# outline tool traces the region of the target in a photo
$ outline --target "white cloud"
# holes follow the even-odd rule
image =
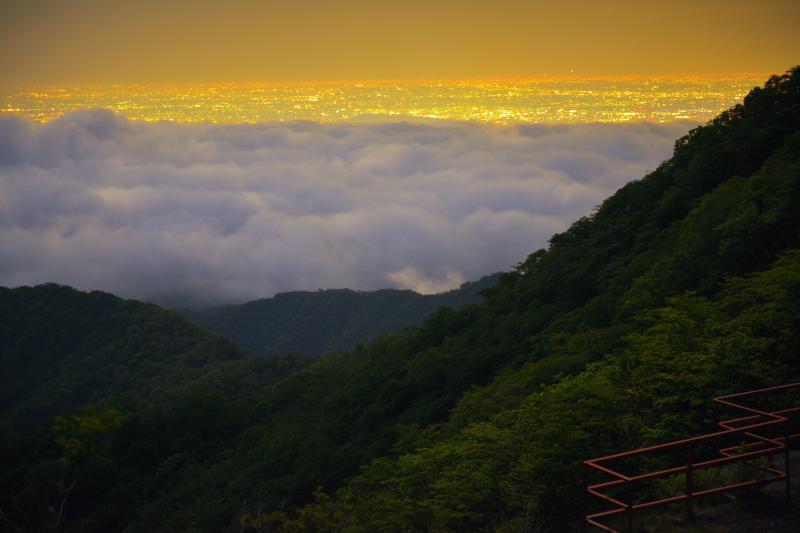
[[[242,301],[289,290],[341,287],[369,289],[393,286],[427,292],[443,290],[491,272],[510,268],[628,181],[637,178],[669,156],[674,140],[687,131],[691,124],[651,125],[497,126],[443,122],[342,124],[270,123],[251,125],[190,125],[132,122],[106,111],[82,111],[41,126],[15,117],[0,118],[0,285],[13,286],[51,281],[161,302],[191,301],[200,304]]]
[[[454,270],[449,270],[443,279],[439,280],[428,279],[412,267],[408,267],[401,270],[387,274],[386,278],[392,285],[407,288],[411,288],[421,294],[434,294],[446,291],[458,286],[467,281],[460,273]]]

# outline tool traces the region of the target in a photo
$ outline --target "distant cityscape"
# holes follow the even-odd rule
[[[183,85],[112,85],[65,87],[21,87],[0,89],[0,115],[18,115],[45,123],[76,109],[105,108],[122,113],[131,119],[151,121],[234,123],[305,120],[323,122],[361,121],[395,119],[437,119],[505,124],[541,123],[545,124],[651,122],[661,123],[682,120],[704,122],[742,99],[752,87],[763,84],[765,76],[743,75],[738,77],[672,79],[664,78],[558,79],[375,82],[273,83],[246,83]]]

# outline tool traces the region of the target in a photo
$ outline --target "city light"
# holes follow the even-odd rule
[[[305,120],[324,122],[419,119],[438,119],[506,124],[533,123],[577,123],[670,122],[678,120],[705,121],[739,101],[750,89],[763,81],[761,74],[720,78],[687,78],[547,79],[375,82],[274,83],[239,83],[188,85],[114,85],[67,87],[31,87],[0,89],[0,115],[18,115],[42,122],[50,121],[70,111],[89,108],[104,108],[119,112],[132,119],[151,121],[234,123]]]

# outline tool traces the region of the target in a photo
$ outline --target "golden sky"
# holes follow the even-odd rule
[[[309,80],[518,77],[607,75],[696,74],[746,72],[779,73],[800,62],[800,3],[796,0],[587,1],[491,0],[438,1],[432,0],[279,0],[210,1],[206,0],[0,0],[0,84],[139,83],[266,80],[270,81]]]

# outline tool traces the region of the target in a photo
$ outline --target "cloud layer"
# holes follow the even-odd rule
[[[628,181],[637,178],[669,156],[674,140],[688,130],[689,124],[653,125],[495,126],[442,122],[357,124],[269,123],[250,125],[186,125],[133,122],[109,111],[78,111],[43,126],[17,117],[0,117],[0,285],[13,286],[51,281],[169,304],[239,302],[284,291],[340,287],[371,289],[392,286],[427,292],[444,290],[491,272],[510,268]]]

